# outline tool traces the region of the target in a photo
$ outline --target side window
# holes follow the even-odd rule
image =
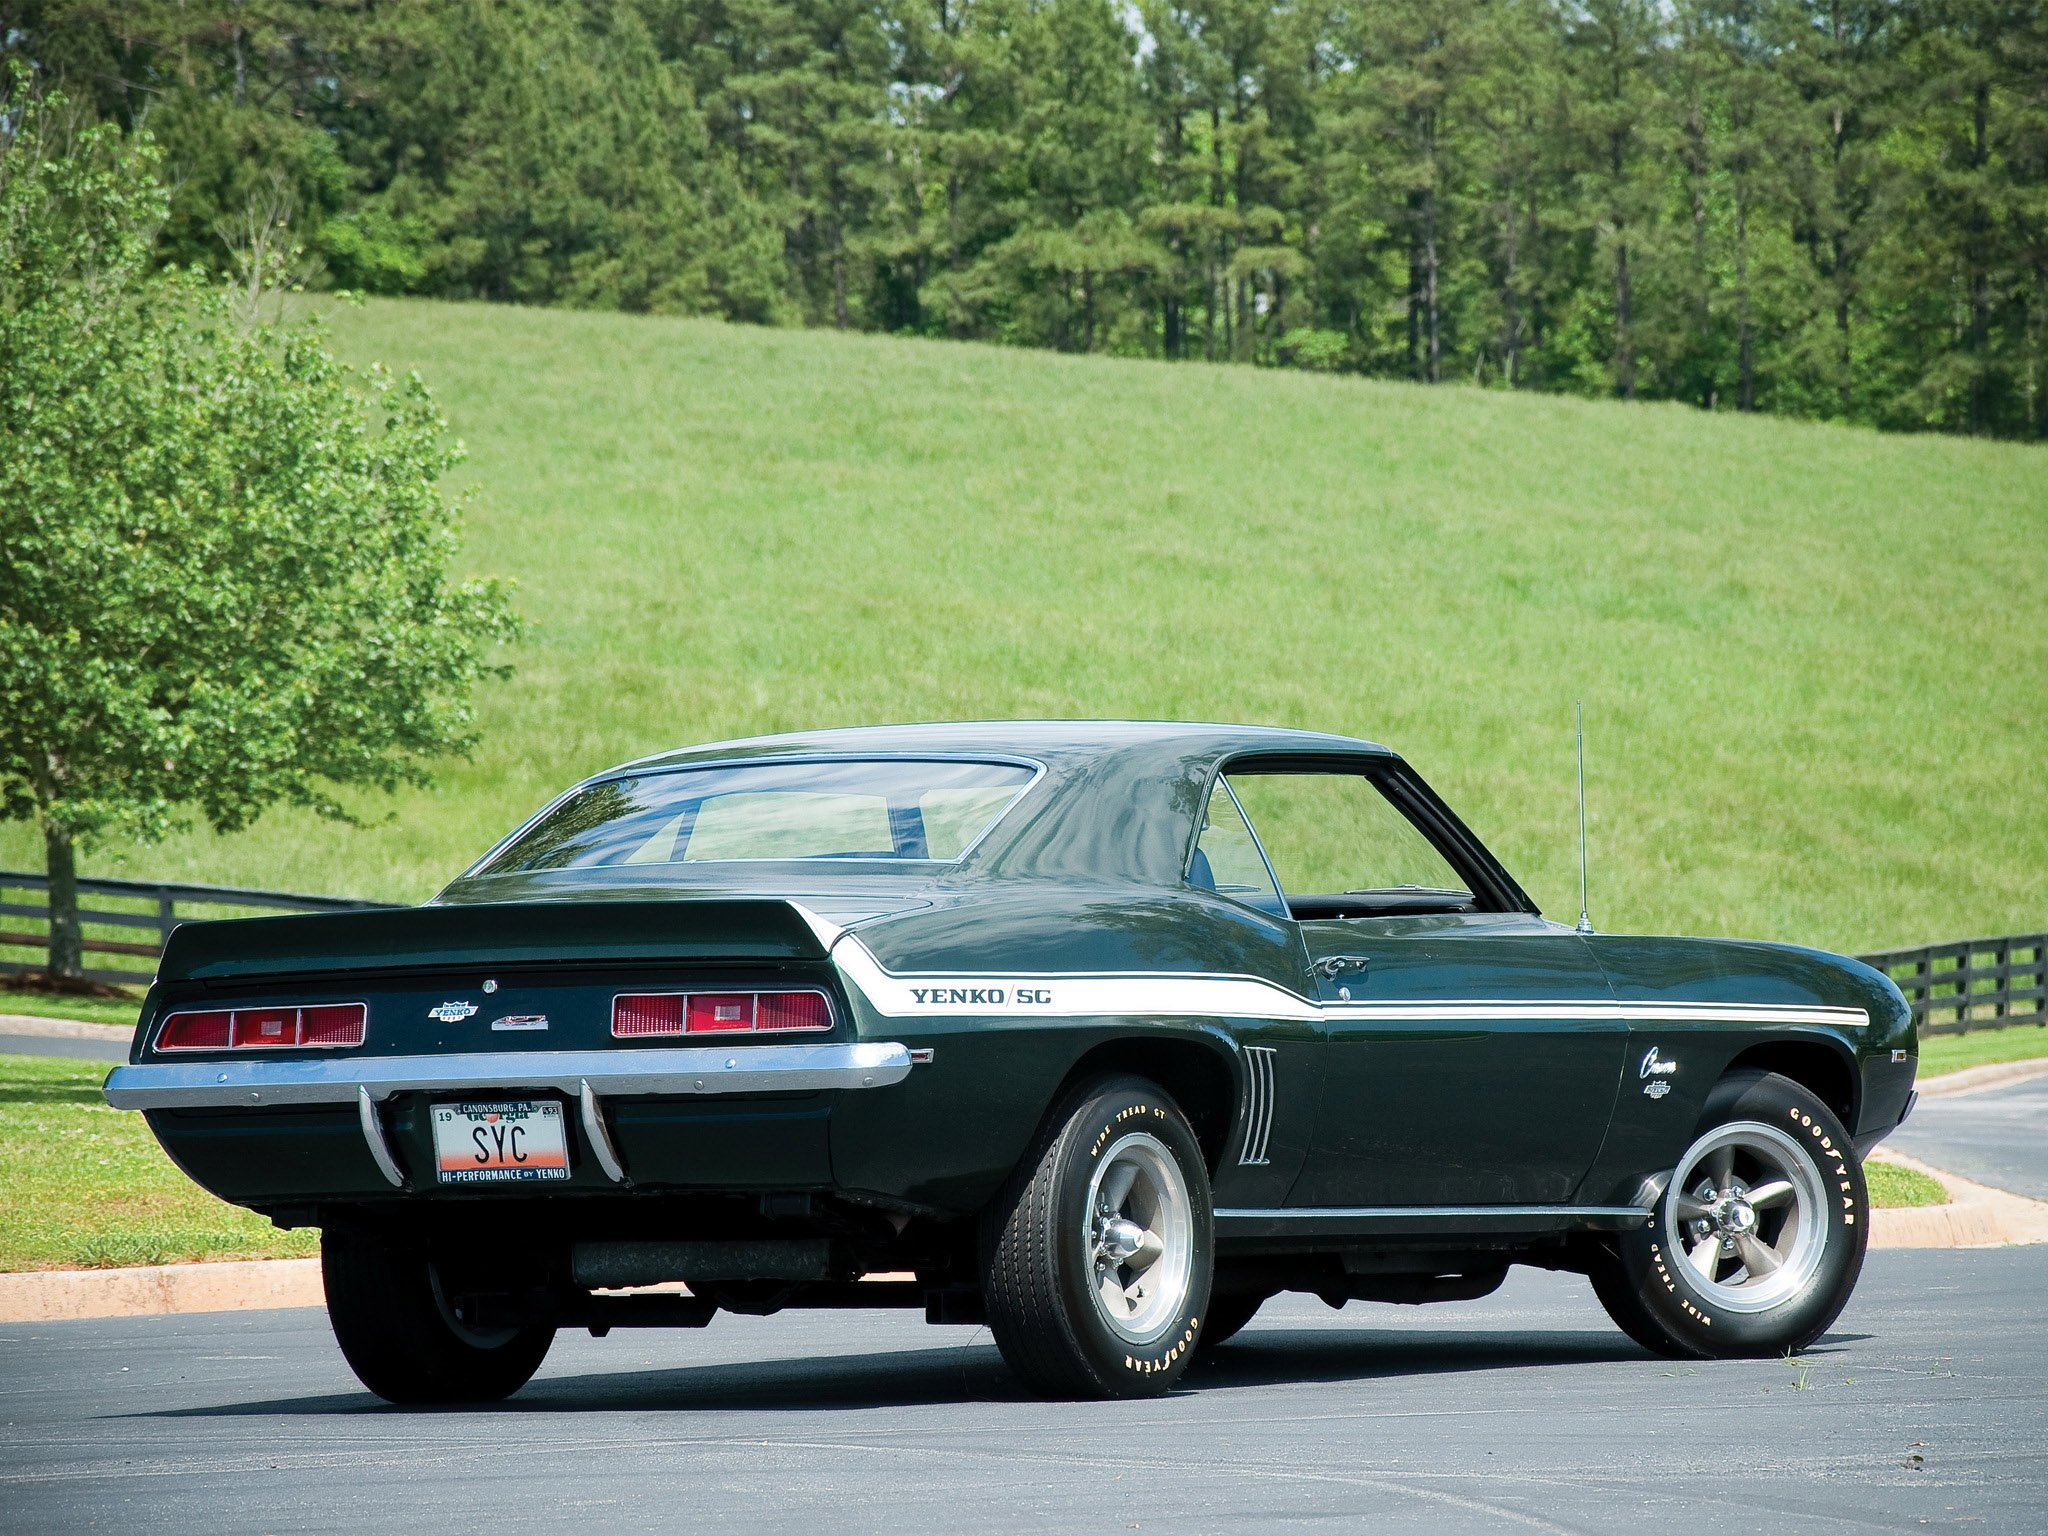
[[[1303,897],[1362,898],[1319,903],[1367,912],[1472,910],[1467,881],[1366,775],[1327,773],[1261,773],[1249,771],[1231,773],[1227,778],[1297,916],[1337,914],[1304,910]]]
[[[1249,826],[1225,782],[1220,777],[1210,795],[1188,875],[1189,884],[1216,891],[1281,916],[1285,912],[1265,861]]]

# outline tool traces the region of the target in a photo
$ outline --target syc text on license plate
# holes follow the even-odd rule
[[[432,1108],[435,1147],[440,1182],[528,1182],[566,1180],[569,1176],[562,1104],[554,1099],[498,1102],[437,1103]]]

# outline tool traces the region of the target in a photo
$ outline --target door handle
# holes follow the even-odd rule
[[[1314,962],[1313,970],[1325,979],[1333,979],[1346,974],[1364,975],[1369,969],[1369,957],[1349,955],[1334,955],[1321,958]]]

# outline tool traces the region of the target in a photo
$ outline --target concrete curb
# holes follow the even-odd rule
[[[325,1302],[318,1259],[305,1259],[178,1264],[135,1268],[0,1274],[0,1323],[41,1322],[106,1317],[323,1306]]]
[[[1871,1248],[1965,1248],[2048,1242],[2048,1204],[1974,1182],[1886,1148],[1878,1148],[1867,1161],[1886,1162],[1934,1177],[1949,1190],[1952,1199],[1947,1205],[1871,1211]]]
[[[2004,1063],[1995,1063],[1944,1074],[1916,1082],[1916,1088],[1922,1097],[1944,1097],[1986,1090],[2048,1074],[2048,1059],[2030,1059]]]

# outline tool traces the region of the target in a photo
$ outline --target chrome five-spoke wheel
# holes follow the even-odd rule
[[[1187,1183],[1175,1158],[1161,1141],[1147,1132],[1133,1132],[1120,1137],[1103,1153],[1092,1176],[1085,1213],[1085,1243],[1092,1267],[1092,1294],[1103,1321],[1120,1338],[1140,1344],[1154,1340],[1174,1324],[1187,1300],[1193,1244],[1193,1219]]]
[[[1120,1075],[1102,1077],[1073,1091],[1041,1131],[1037,1148],[983,1215],[983,1296],[988,1323],[1006,1362],[1034,1389],[1051,1394],[1119,1398],[1153,1397],[1171,1390],[1187,1368],[1208,1313],[1213,1269],[1213,1221],[1203,1148],[1173,1099],[1148,1079]]]
[[[1820,1266],[1827,1241],[1826,1192],[1811,1159],[1791,1136],[1774,1126],[1751,1120],[1719,1125],[1696,1141],[1673,1173],[1663,1204],[1663,1223],[1670,1248],[1690,1270],[1689,1278],[1714,1304],[1735,1312],[1763,1312],[1803,1290]]]

